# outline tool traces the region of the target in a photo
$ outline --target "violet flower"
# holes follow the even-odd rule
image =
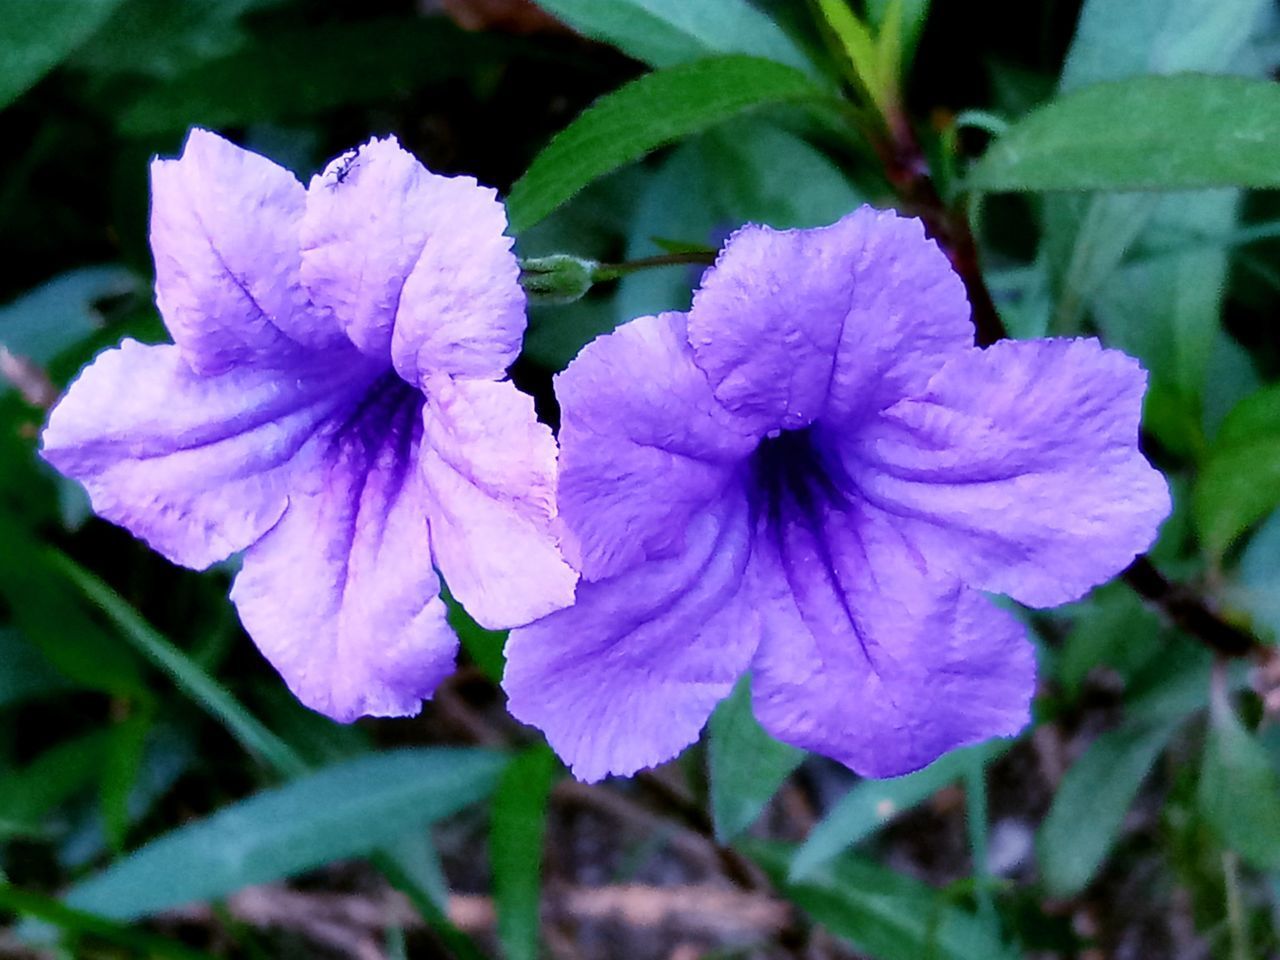
[[[554,517],[555,447],[549,431],[536,421],[531,400],[503,378],[521,345],[525,302],[501,204],[474,180],[433,175],[391,139],[373,141],[335,161],[305,189],[289,172],[204,130],[193,130],[179,159],[153,162],[151,240],[156,263],[158,305],[175,344],[150,346],[127,340],[86,367],[52,414],[42,452],[55,467],[85,484],[98,514],[127,528],[176,563],[199,569],[244,550],[232,597],[247,630],[303,703],[336,719],[413,713],[452,667],[456,647],[433,564],[474,617],[490,628],[527,622],[571,602],[575,580],[550,531]]]
[[[511,634],[505,683],[513,714],[541,729],[582,780],[629,773],[672,757],[696,738],[711,710],[749,670],[756,716],[772,735],[875,777],[906,773],[959,746],[1022,729],[1034,687],[1034,653],[1018,620],[979,592],[989,590],[1041,608],[1071,600],[1114,575],[1150,544],[1170,507],[1166,483],[1137,449],[1145,375],[1135,360],[1088,340],[1008,341],[977,350],[963,286],[919,222],[864,207],[828,228],[782,232],[751,225],[733,235],[696,293],[691,311],[637,319],[588,345],[555,384],[562,408],[560,506],[570,560],[583,571],[576,604]]]

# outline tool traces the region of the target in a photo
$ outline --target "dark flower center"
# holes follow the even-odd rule
[[[368,460],[371,467],[380,450],[395,458],[395,463],[408,462],[421,434],[421,413],[424,402],[423,394],[394,373],[390,371],[374,378],[362,391],[333,435],[332,442],[348,451]]]
[[[800,430],[784,430],[768,437],[761,442],[752,459],[754,503],[758,515],[766,518],[772,527],[779,522],[783,513],[797,512],[819,525],[828,506],[847,504],[849,484],[838,461],[823,449],[820,439],[811,426]]]

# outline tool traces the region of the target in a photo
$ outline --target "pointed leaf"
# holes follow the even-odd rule
[[[653,67],[666,67],[714,55],[736,53],[766,58],[811,72],[812,66],[791,39],[769,16],[745,0],[613,0],[604,4],[598,0],[537,0],[538,4],[586,36],[609,43]]]
[[[722,843],[729,842],[753,823],[781,785],[804,759],[804,751],[773,739],[759,724],[752,713],[749,676],[744,676],[731,695],[717,707],[710,720],[708,754],[712,816],[717,839]]]
[[[428,748],[396,750],[334,765],[220,810],[208,818],[171,831],[71,889],[65,900],[69,906],[116,919],[132,919],[192,902],[222,897],[248,885],[272,882],[340,859],[367,854],[410,829],[442,819],[489,795],[506,761],[501,754],[475,749]]]
[[[597,101],[551,141],[513,188],[506,204],[512,230],[517,234],[533,226],[588,184],[662,146],[711,127],[727,119],[767,105],[827,100],[830,95],[799,71],[765,59],[741,56],[729,56],[702,60],[645,75]]]
[[[1280,187],[1280,87],[1270,81],[1192,74],[1135,78],[1091,86],[1055,99],[1014,124],[989,150],[972,171],[966,184],[971,190],[1012,191],[1177,189],[1215,186]]]
[[[548,797],[558,766],[554,754],[544,743],[529,749],[512,761],[504,772],[493,800],[490,839],[490,855],[499,940],[506,960],[537,960],[539,953],[541,874]]]

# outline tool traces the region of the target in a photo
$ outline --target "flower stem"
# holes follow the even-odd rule
[[[682,265],[710,265],[714,263],[716,255],[714,251],[703,251],[699,250],[658,255],[614,264],[601,263],[597,265],[592,277],[595,282],[603,282],[616,279],[641,270]]]

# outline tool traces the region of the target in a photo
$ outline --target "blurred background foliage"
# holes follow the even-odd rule
[[[1280,12],[1270,0],[994,0],[980,5],[901,0],[542,0],[540,8],[510,0],[4,0],[0,8],[0,606],[0,955],[19,957],[588,957],[1245,958],[1280,956],[1280,673],[1271,646],[1280,631],[1280,103]],[[84,495],[35,457],[47,405],[94,352],[126,335],[161,340],[146,235],[148,158],[175,154],[189,126],[207,125],[307,176],[369,135],[394,133],[433,170],[469,173],[511,195],[511,217],[524,256],[566,251],[613,262],[714,246],[745,220],[804,227],[831,222],[862,201],[940,215],[976,242],[984,280],[1005,327],[1015,337],[1091,333],[1140,357],[1152,375],[1143,442],[1174,488],[1177,507],[1151,557],[1176,583],[1164,606],[1194,595],[1251,638],[1245,656],[1221,657],[1118,582],[1063,610],[1024,615],[1040,650],[1036,724],[1017,740],[964,749],[909,777],[876,783],[767,739],[753,720],[745,687],[718,710],[702,743],[660,771],[591,788],[572,783],[536,735],[505,716],[498,688],[502,640],[453,611],[466,648],[459,672],[416,719],[337,725],[297,705],[242,632],[225,598],[233,563],[200,575],[171,567],[122,531],[90,517]],[[535,307],[516,378],[554,422],[550,380],[588,339],[636,315],[687,305],[695,268],[636,272],[569,306]],[[915,174],[884,147],[918,148]]]

